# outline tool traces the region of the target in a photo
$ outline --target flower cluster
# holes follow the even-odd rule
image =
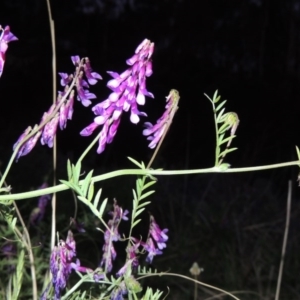
[[[144,124],[146,128],[147,129],[143,130],[143,135],[148,136],[148,138],[147,139],[151,141],[149,145],[151,149],[155,148],[158,143],[163,135],[166,131],[173,118],[175,113],[178,108],[177,106],[179,99],[179,95],[178,91],[174,90],[171,90],[169,94],[166,98],[167,103],[165,107],[165,111],[162,116],[158,119],[155,125],[153,125],[149,122],[145,122],[145,124]]]
[[[120,225],[121,220],[128,220],[127,216],[128,212],[127,210],[123,211],[123,209],[117,205],[117,203],[115,199],[114,202],[114,210],[109,214],[113,217],[108,221],[108,227],[105,232],[104,235],[104,240],[105,242],[102,249],[103,251],[103,255],[102,259],[100,263],[100,267],[104,265],[105,272],[111,272],[112,268],[112,262],[116,257],[116,252],[114,248],[113,242],[120,240],[120,235],[118,231],[119,223]]]
[[[137,254],[139,253],[139,248],[141,245],[148,254],[146,260],[147,262],[152,263],[154,256],[162,254],[162,249],[166,248],[166,243],[168,239],[167,233],[168,229],[161,230],[157,223],[152,215],[150,217],[150,226],[149,233],[146,243],[133,237],[131,239],[131,244],[127,248],[127,260],[123,267],[115,274],[119,277],[127,273],[128,268],[137,268],[139,263]]]
[[[146,116],[146,113],[138,111],[138,105],[145,105],[145,96],[154,98],[153,94],[147,91],[146,86],[146,78],[152,75],[152,65],[151,58],[154,48],[154,44],[146,38],[136,49],[134,55],[125,62],[130,66],[127,70],[120,74],[110,71],[107,73],[114,78],[107,83],[107,87],[112,90],[112,92],[107,99],[93,107],[92,110],[96,116],[91,124],[82,130],[80,134],[83,136],[90,136],[98,126],[103,125],[100,135],[97,153],[101,153],[104,151],[106,144],[111,143],[115,135],[119,125],[121,116],[123,111],[127,112],[129,109],[131,114],[130,118],[131,122],[135,124],[140,120],[139,116]]]
[[[141,242],[141,244],[148,253],[148,257],[147,255],[146,261],[150,263],[152,262],[154,256],[162,254],[162,249],[166,248],[166,242],[168,239],[167,233],[169,229],[165,229],[161,230],[155,220],[153,216],[151,214],[150,219],[150,224],[149,235],[147,240],[146,243]]]
[[[73,87],[76,86],[77,98],[84,106],[88,106],[92,102],[89,100],[97,97],[94,94],[89,92],[89,84],[95,84],[101,77],[98,73],[92,72],[89,59],[87,57],[80,60],[79,56],[72,56],[71,58],[73,63],[76,67],[74,74],[60,73],[59,74],[61,78],[60,84],[64,87],[64,92],[58,92],[57,100],[43,116],[39,124],[34,126],[34,128],[28,127],[13,146],[13,151],[21,142],[22,146],[19,148],[16,159],[17,161],[20,157],[28,154],[34,147],[39,139],[39,137],[42,145],[48,145],[49,148],[53,147],[53,142],[58,126],[59,126],[61,130],[65,129],[67,121],[72,119],[75,93]],[[86,81],[84,78],[84,74],[87,79]]]
[[[55,246],[51,254],[50,263],[50,270],[52,274],[52,282],[55,291],[55,295],[54,299],[56,300],[60,299],[61,290],[65,288],[68,279],[70,275],[72,270],[76,270],[82,272],[87,272],[93,270],[80,266],[80,262],[78,259],[74,262],[76,255],[76,244],[71,231],[69,231],[66,241],[62,240],[59,241],[58,246]]]
[[[2,76],[5,60],[5,54],[8,48],[8,43],[12,41],[18,40],[19,39],[10,32],[10,28],[9,26],[5,26],[4,30],[0,24],[0,78]]]
[[[45,213],[46,207],[51,198],[51,196],[52,195],[48,194],[40,197],[38,201],[38,206],[35,208],[33,210],[30,216],[30,223],[33,225],[37,225],[43,218]],[[39,189],[43,189],[47,187],[48,186],[45,182]]]

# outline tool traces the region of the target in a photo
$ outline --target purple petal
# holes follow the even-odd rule
[[[94,122],[92,123],[81,131],[80,134],[82,136],[88,136],[92,134],[95,129],[100,125]]]
[[[80,57],[76,55],[77,56],[71,56],[71,59],[73,63],[75,66],[79,65],[80,61]]]

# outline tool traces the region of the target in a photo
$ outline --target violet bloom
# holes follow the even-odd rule
[[[150,226],[148,239],[147,239],[146,243],[141,242],[141,244],[148,253],[148,255],[146,259],[147,262],[151,263],[154,257],[154,256],[162,254],[162,249],[166,247],[166,241],[168,240],[168,236],[165,234],[169,231],[166,229],[161,230],[155,220],[153,216],[150,216]]]
[[[151,214],[150,219],[150,228],[149,232],[150,234],[157,244],[158,248],[161,249],[166,248],[166,244],[165,243],[168,239],[168,237],[166,233],[168,232],[168,229],[165,229],[161,230],[155,220],[153,216]]]
[[[134,238],[132,238],[132,240],[133,244],[128,247],[127,250],[127,260],[123,267],[116,273],[117,278],[118,277],[123,276],[127,271],[128,269],[137,268],[139,263],[138,260],[137,253],[139,252],[138,249],[141,244],[141,242]],[[131,271],[130,273],[132,273]]]
[[[156,248],[156,244],[155,246],[153,239],[150,237],[149,237],[146,242],[147,243],[142,243],[142,245],[144,248],[148,253],[146,260],[148,263],[152,263],[153,258],[157,255],[161,255],[162,253],[162,251]]]
[[[132,245],[128,247],[127,251],[128,255],[128,257],[132,262],[132,267],[137,268],[139,263],[137,254],[139,253],[138,249],[142,242],[134,238],[132,238],[133,243]]]
[[[89,84],[95,84],[102,77],[97,73],[92,71],[89,59],[87,58],[80,59],[79,56],[72,56],[71,58],[73,63],[76,67],[74,74],[58,73],[61,78],[60,84],[64,87],[64,91],[59,91],[56,103],[51,106],[47,112],[45,112],[39,124],[35,126],[33,130],[36,132],[33,136],[26,141],[23,140],[33,131],[29,126],[24,133],[19,138],[13,147],[14,151],[19,144],[22,144],[18,151],[16,160],[30,152],[33,148],[40,137],[41,145],[48,145],[49,148],[53,147],[53,142],[59,125],[61,130],[65,129],[67,121],[72,119],[74,109],[73,108],[74,104],[75,90],[70,88],[69,86],[76,86],[77,94],[77,98],[84,106],[88,106],[92,102],[89,100],[97,97],[88,90]]]
[[[8,43],[12,41],[18,40],[19,39],[10,32],[10,28],[11,27],[7,26],[3,29],[0,24],[0,78],[2,74],[5,62],[5,54],[8,48]]]
[[[38,132],[26,141],[27,142],[23,144],[19,150],[16,157],[16,162],[22,156],[24,156],[28,154],[34,147],[36,144],[42,133],[39,130]],[[31,126],[30,128],[29,126],[19,138],[17,142],[13,145],[13,150],[15,150],[15,149],[19,143],[23,142],[24,139],[32,130]],[[35,125],[35,127],[34,130],[36,127]]]
[[[123,295],[126,295],[128,292],[124,281],[122,281],[117,288],[114,289],[111,294],[110,299],[111,300],[122,300],[124,299]]]
[[[114,202],[114,211],[113,211],[109,213],[112,217],[113,218],[108,221],[108,225],[107,223],[109,229],[106,229],[105,233],[104,234],[104,240],[105,242],[102,249],[103,251],[103,255],[102,259],[100,263],[100,267],[104,265],[105,272],[111,272],[113,266],[112,265],[113,260],[115,260],[116,256],[116,252],[114,248],[113,242],[115,242],[119,240],[120,239],[120,235],[118,231],[119,223],[120,225],[121,220],[128,220],[127,216],[128,212],[127,210],[123,211],[123,209],[117,205],[117,201],[115,199]]]
[[[76,244],[71,231],[69,231],[66,241],[60,240],[57,246],[55,246],[51,254],[50,263],[50,270],[52,274],[52,282],[55,291],[55,295],[54,299],[56,300],[60,299],[61,290],[65,288],[70,275],[72,270],[76,270],[82,272],[92,271],[93,270],[80,266],[79,259],[75,260],[76,254]]]
[[[95,94],[89,92],[88,87],[89,89],[89,84],[93,85],[97,83],[98,81],[102,79],[102,77],[97,73],[92,71],[89,59],[87,57],[83,59],[84,63],[82,64],[81,65],[81,60],[79,56],[71,56],[72,63],[77,67],[76,71],[80,74],[79,75],[76,80],[77,98],[78,100],[82,102],[82,105],[86,106],[86,107],[90,105],[91,103],[90,99],[96,99],[96,98]],[[62,73],[61,78],[62,76],[62,80],[65,80],[66,76],[66,74]],[[84,74],[87,80],[87,82],[84,78]]]
[[[151,59],[154,48],[154,43],[146,39],[137,47],[134,55],[129,59],[126,62],[129,67],[128,69],[120,74],[111,71],[107,72],[109,74],[114,78],[107,83],[107,87],[111,89],[112,92],[107,99],[93,107],[92,110],[96,116],[93,123],[82,130],[80,134],[83,136],[87,136],[93,133],[93,132],[98,126],[103,125],[99,140],[99,145],[97,151],[98,155],[104,151],[106,145],[112,142],[119,125],[121,116],[123,111],[128,112],[130,109],[130,121],[135,124],[140,120],[139,116],[147,116],[145,112],[139,112],[138,105],[145,105],[145,96],[154,98],[153,94],[147,91],[146,86],[146,78],[152,75],[152,64]],[[86,76],[88,76],[86,71]]]
[[[143,135],[148,136],[148,138],[147,139],[151,141],[149,145],[149,148],[154,149],[159,142],[161,138],[168,128],[171,123],[176,111],[177,111],[178,107],[179,95],[178,91],[174,90],[171,90],[169,94],[166,98],[167,103],[165,107],[165,111],[162,116],[158,119],[155,125],[152,125],[149,121],[144,124],[146,128],[147,129],[143,130]]]

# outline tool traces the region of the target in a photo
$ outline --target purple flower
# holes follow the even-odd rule
[[[122,296],[127,294],[127,292],[128,292],[125,284],[123,280],[119,285],[117,289],[116,287],[112,292],[110,298],[110,300],[122,300],[125,298]]]
[[[67,282],[72,270],[76,270],[80,272],[87,272],[93,270],[80,266],[80,262],[78,259],[74,262],[76,255],[76,244],[71,231],[68,231],[68,235],[66,241],[60,240],[57,246],[55,246],[51,254],[50,261],[50,270],[52,274],[52,283],[54,287],[55,291],[55,295],[54,299],[60,299],[60,294],[62,289],[66,287]]]
[[[158,119],[155,125],[152,125],[149,121],[144,124],[146,128],[147,129],[143,130],[143,135],[148,136],[148,138],[147,139],[151,141],[149,145],[151,149],[155,148],[156,146],[167,129],[172,120],[177,109],[177,105],[179,100],[179,95],[177,91],[175,90],[171,90],[169,94],[166,98],[167,103],[165,107],[165,111],[162,116]]]
[[[151,58],[154,48],[154,43],[149,42],[146,38],[137,48],[133,57],[132,57],[125,62],[129,65],[128,69],[120,74],[110,71],[106,72],[114,78],[107,83],[107,87],[113,91],[106,100],[94,106],[92,110],[96,116],[91,124],[81,131],[81,135],[85,136],[96,128],[95,124],[103,125],[99,140],[99,145],[97,151],[99,154],[103,152],[106,144],[112,142],[120,122],[120,119],[123,111],[128,112],[130,109],[130,119],[132,123],[136,124],[140,121],[140,116],[147,116],[145,112],[139,112],[138,105],[145,105],[145,96],[154,98],[153,94],[147,91],[146,86],[146,78],[152,75],[152,65]],[[89,70],[88,63],[86,63],[85,72],[87,78],[91,80],[95,80],[99,78]],[[89,101],[87,98],[85,101]]]
[[[168,240],[168,236],[166,234],[168,231],[168,229],[165,229],[161,230],[155,220],[153,216],[151,214],[150,219],[150,228],[149,232],[150,234],[157,244],[158,248],[161,249],[166,248],[166,244],[164,243]]]
[[[25,144],[21,146],[16,157],[16,162],[22,156],[24,156],[28,154],[34,147],[36,144],[42,133],[39,130],[35,135],[28,139]],[[13,147],[14,150],[20,142],[23,142],[24,138],[30,133],[32,129],[28,130],[28,127],[23,134],[19,137],[18,142],[15,143]]]
[[[11,27],[7,26],[3,29],[1,25],[0,26],[0,78],[2,74],[5,62],[5,54],[8,48],[8,43],[12,41],[18,40],[19,39],[10,32],[10,28]]]
[[[141,241],[138,240],[134,238],[132,238],[133,242],[133,244],[127,248],[128,258],[132,261],[132,265],[135,269],[138,265],[139,264],[137,255],[139,246],[141,245]]]
[[[71,59],[74,65],[77,66],[80,64],[80,58],[77,54],[76,56],[71,56]]]
[[[88,90],[89,86],[88,82],[84,79],[84,73],[89,82],[93,82],[90,84],[95,84],[101,77],[98,73],[92,72],[89,59],[85,58],[81,60],[78,56],[72,56],[71,59],[76,68],[75,74],[59,73],[61,80],[61,85],[65,87],[63,92],[59,91],[56,103],[51,106],[48,111],[44,113],[39,125],[35,125],[34,130],[38,132],[25,143],[24,140],[32,131],[31,127],[28,127],[24,133],[19,138],[13,147],[14,151],[19,144],[23,144],[18,151],[16,159],[27,154],[32,150],[41,135],[41,145],[48,145],[49,148],[53,147],[53,143],[54,137],[57,131],[58,123],[61,130],[66,128],[67,121],[72,119],[74,109],[73,109],[75,93],[74,89],[70,89],[68,85],[72,86],[75,84],[77,91],[77,99],[81,101],[84,106],[87,106],[92,102],[89,100],[97,97]],[[111,137],[116,133],[111,130]],[[39,126],[39,131],[36,130]],[[85,134],[88,134],[87,129]]]
[[[84,80],[82,78],[83,74],[81,73],[80,77],[76,80],[77,96],[77,100],[81,101],[82,105],[86,107],[90,105],[92,102],[91,103],[90,99],[96,99],[96,95],[92,93],[90,93],[88,89],[84,89],[84,87],[88,87],[88,83]]]
[[[150,215],[150,226],[148,239],[147,239],[146,243],[141,242],[141,244],[148,253],[148,255],[146,259],[147,262],[151,263],[154,257],[154,256],[162,254],[161,248],[162,249],[166,247],[165,243],[168,239],[168,235],[167,237],[166,233],[169,229],[165,229],[161,230],[155,221],[154,217]]]
[[[60,299],[60,294],[61,290],[65,288],[67,281],[72,270],[72,264],[71,266],[72,260],[76,254],[76,247],[72,232],[69,230],[66,241],[60,240],[57,247],[56,245],[51,253],[50,264],[50,269],[53,277],[52,279],[52,283],[54,287],[55,291],[55,299]]]
[[[94,271],[93,278],[95,282],[99,282],[101,280],[105,279],[105,275],[102,269],[100,268],[98,268]]]
[[[59,114],[57,114],[47,123],[46,123],[45,127],[44,127],[41,139],[41,144],[43,145],[47,144],[49,148],[52,148],[53,146],[53,140],[57,130],[57,128],[59,121]]]
[[[129,267],[130,269],[131,263],[132,265],[132,260],[128,260],[125,264],[116,274],[117,277],[123,276],[126,272]]]
[[[102,259],[100,263],[100,266],[105,266],[104,268],[106,272],[111,272],[112,268],[112,262],[116,257],[116,252],[112,243],[117,241],[120,239],[120,235],[118,231],[118,228],[120,223],[122,219],[124,220],[128,220],[127,216],[128,212],[127,210],[123,211],[123,209],[117,205],[117,202],[114,198],[114,210],[108,213],[113,217],[108,222],[108,230],[107,228],[104,234],[104,240],[105,242],[102,249],[103,251],[103,255]]]
[[[70,75],[66,73],[60,73],[62,72],[58,73],[59,74],[61,78],[60,82],[61,86],[65,86],[69,84],[73,78],[73,75],[72,74]]]
[[[92,71],[90,64],[90,62],[88,58],[85,58],[85,62],[84,67],[85,74],[89,83],[89,84],[93,85],[97,83],[98,80],[102,80],[102,77],[97,73]]]
[[[154,256],[162,254],[162,253],[163,252],[156,248],[156,247],[154,243],[152,238],[150,237],[149,237],[146,242],[147,243],[142,243],[142,245],[144,248],[148,253],[146,260],[148,263],[152,263]]]

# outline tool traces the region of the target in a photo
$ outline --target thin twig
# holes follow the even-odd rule
[[[167,127],[164,130],[164,132],[160,139],[160,140],[151,158],[146,168],[149,169],[153,162],[161,146],[172,123],[172,121],[176,112],[178,109],[178,104],[179,98],[180,100],[179,93],[175,90],[171,90],[170,93],[170,97],[172,92],[173,94],[174,100],[173,106],[170,112],[169,116],[165,125],[163,125]]]
[[[289,228],[290,220],[291,203],[292,189],[292,184],[291,180],[289,180],[288,185],[287,208],[286,217],[286,221],[285,228],[284,237],[283,241],[281,258],[279,271],[278,275],[276,292],[275,296],[275,300],[279,300],[280,290],[282,279],[283,269],[284,265],[284,261],[286,250],[287,243],[288,237]]]
[[[50,2],[50,0],[46,0],[49,20],[51,37],[52,53],[52,83],[53,89],[52,93],[53,99],[53,104],[57,103],[56,102],[56,88],[57,90],[56,83],[56,54],[55,33],[55,29],[54,22],[52,16]],[[53,249],[55,244],[56,222],[56,193],[53,193],[52,200],[52,217],[51,236],[51,240],[50,246],[51,251]],[[56,183],[56,179],[57,157],[57,145],[56,134],[54,138],[53,155],[53,184],[55,187]]]

